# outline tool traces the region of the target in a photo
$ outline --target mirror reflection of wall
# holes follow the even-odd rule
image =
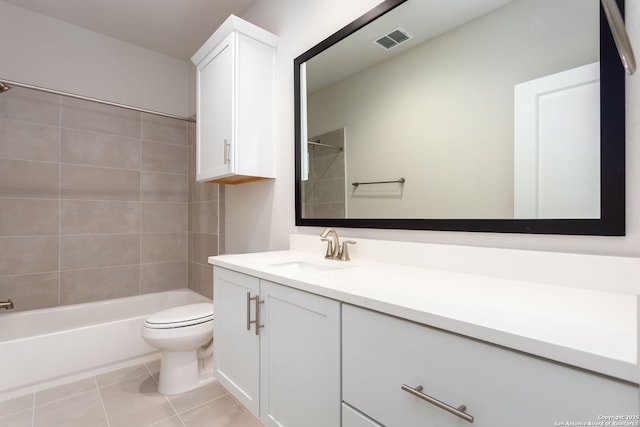
[[[312,88],[307,95],[308,135],[317,135],[339,128],[349,128],[349,143],[346,148],[346,184],[357,181],[379,181],[405,177],[407,181],[400,197],[354,197],[354,193],[347,188],[344,215],[353,218],[514,218],[514,87],[520,83],[599,61],[599,3],[594,0],[517,0],[450,30],[388,60],[376,64],[323,88]],[[330,215],[319,207],[332,204],[318,199],[328,195],[335,201],[337,196],[330,191],[313,192],[313,203],[308,203],[310,183],[305,183],[305,217],[328,218],[339,214],[337,209]],[[306,63],[309,82],[314,79],[315,57]],[[396,21],[387,31],[402,26],[410,35],[415,29]],[[411,7],[411,0],[392,12]]]
[[[343,218],[347,216],[346,210],[345,191],[345,129],[341,128],[324,134],[311,137],[307,143],[308,157],[308,180],[304,181],[302,188],[304,204],[302,209],[306,217]]]

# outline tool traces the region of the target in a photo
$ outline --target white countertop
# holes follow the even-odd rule
[[[635,383],[640,383],[640,370],[638,366],[638,304],[636,295],[567,287],[477,274],[463,273],[368,261],[327,261],[320,255],[295,251],[279,251],[237,255],[210,256],[209,263],[354,305],[359,306],[549,359]],[[327,271],[286,271],[271,264],[301,259],[310,263],[328,263],[338,268]]]

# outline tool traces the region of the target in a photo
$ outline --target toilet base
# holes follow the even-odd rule
[[[206,384],[216,380],[212,374],[204,375],[200,374],[198,354],[197,350],[191,351],[162,351],[158,388],[159,393],[167,395],[171,395],[185,392]]]

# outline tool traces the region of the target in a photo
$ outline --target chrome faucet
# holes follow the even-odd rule
[[[326,228],[320,235],[322,241],[328,242],[325,258],[330,259],[335,259],[349,262],[350,258],[347,246],[349,244],[354,244],[357,242],[350,240],[344,241],[341,246],[336,230],[330,228]],[[327,237],[331,235],[331,239]]]
[[[336,231],[332,228],[324,229],[320,235],[322,241],[327,241],[328,243],[325,258],[330,259],[336,259],[339,249],[339,238]],[[332,239],[327,238],[331,234]]]
[[[15,308],[14,307],[14,305],[10,298],[9,300],[5,301],[0,301],[0,308],[3,308],[7,310]]]

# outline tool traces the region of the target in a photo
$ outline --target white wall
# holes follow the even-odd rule
[[[142,48],[65,23],[0,1],[0,39],[2,43],[2,55],[0,59],[0,78],[75,94],[96,98],[184,117],[194,115],[196,103],[190,98],[192,69],[190,63]]]
[[[276,179],[225,187],[226,221],[225,228],[227,253],[253,252],[288,248],[288,235],[294,232],[294,177],[293,164],[294,158],[293,59],[379,3],[379,0],[351,0],[347,1],[329,0],[260,0],[243,18],[279,36],[275,68],[275,122],[276,160]]]
[[[293,153],[294,149],[293,62],[294,58],[379,3],[379,0],[354,0],[347,2],[339,0],[261,0],[245,15],[246,19],[280,36],[276,68],[276,143],[277,179],[273,181],[253,183],[227,188],[226,215],[227,220],[226,237],[227,253],[284,249],[288,247],[288,234],[294,232],[319,235],[320,227],[294,227],[294,190]],[[337,231],[343,235],[381,239],[458,244],[479,246],[640,257],[640,75],[627,77],[626,99],[627,119],[627,237],[562,236],[393,230],[346,229]],[[627,25],[636,54],[640,58],[640,2],[627,0]]]

